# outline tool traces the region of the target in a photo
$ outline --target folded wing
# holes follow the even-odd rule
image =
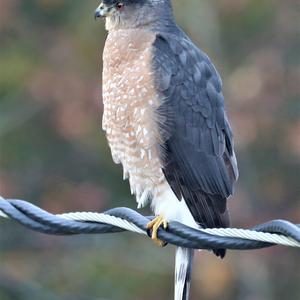
[[[239,175],[233,145],[233,135],[224,108],[224,102],[221,79],[209,58],[184,35],[162,34],[157,36],[154,46],[154,58],[153,65],[156,87],[161,97],[161,105],[157,113],[157,119],[159,123],[161,136],[160,151],[160,156],[163,163],[163,170],[166,178],[179,200],[184,199],[195,220],[203,227],[229,227],[229,219],[226,206],[226,201],[233,192],[233,184]]]

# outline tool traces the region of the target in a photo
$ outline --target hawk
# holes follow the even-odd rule
[[[102,17],[106,19],[106,27],[108,34],[103,54],[103,101],[104,105],[103,124],[114,162],[122,164],[125,178],[129,179],[131,191],[136,197],[139,209],[149,203],[157,217],[147,225],[152,231],[152,237],[158,244],[164,244],[157,239],[157,230],[162,224],[166,229],[168,221],[178,221],[195,228],[229,227],[229,218],[226,204],[228,199],[233,193],[233,185],[239,176],[233,142],[233,136],[224,107],[221,78],[207,55],[199,49],[177,25],[174,19],[170,0],[103,0],[95,12],[95,18]],[[178,248],[176,255],[176,299],[187,299],[192,256],[192,250]],[[223,258],[225,254],[225,249],[213,249],[215,254]]]

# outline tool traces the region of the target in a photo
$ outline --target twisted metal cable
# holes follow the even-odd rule
[[[101,213],[88,212],[68,213],[58,215],[54,215],[34,205],[22,200],[6,200],[0,196],[0,216],[11,219],[30,229],[47,234],[58,235],[93,234],[114,233],[118,232],[131,231],[139,234],[151,236],[147,228],[147,224],[152,217],[146,217],[141,215],[135,211],[128,208],[117,208]],[[158,232],[158,237],[167,243],[183,247],[197,249],[216,249],[223,248],[237,250],[259,249],[277,245],[281,245],[295,247],[300,247],[300,226],[283,220],[275,220],[256,226],[251,229],[238,229],[232,228],[220,229],[194,229],[177,222],[170,222],[167,230],[160,228]]]

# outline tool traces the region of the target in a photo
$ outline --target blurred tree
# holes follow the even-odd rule
[[[100,129],[101,119],[101,53],[105,37],[104,24],[94,22],[93,13],[98,1],[32,0],[0,0],[0,195],[26,199],[54,212],[89,210],[95,211],[121,205],[136,208],[126,182],[120,182],[121,170],[112,163],[104,136]],[[198,45],[212,57],[223,77],[228,111],[233,123],[241,175],[234,200],[230,201],[233,226],[247,226],[273,218],[286,218],[296,222],[300,220],[300,187],[299,183],[300,165],[300,69],[299,4],[293,0],[221,0],[217,1],[199,0],[173,1],[178,21]],[[171,299],[173,287],[173,253],[170,248],[158,249],[148,242],[130,234],[98,237],[50,237],[32,233],[8,221],[1,220],[0,249],[0,300],[31,299],[105,299],[124,300]],[[231,252],[225,261],[218,261],[208,253],[198,253],[194,271],[193,299],[269,300],[300,299],[300,266],[299,253],[295,250],[280,248],[243,253]]]

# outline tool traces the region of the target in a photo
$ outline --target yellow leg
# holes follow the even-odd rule
[[[147,229],[152,229],[152,233],[151,237],[152,239],[157,245],[162,247],[165,246],[165,242],[162,241],[158,239],[157,234],[157,232],[160,226],[163,225],[163,228],[166,229],[167,229],[168,225],[166,219],[161,215],[154,218],[154,219],[147,224]]]

